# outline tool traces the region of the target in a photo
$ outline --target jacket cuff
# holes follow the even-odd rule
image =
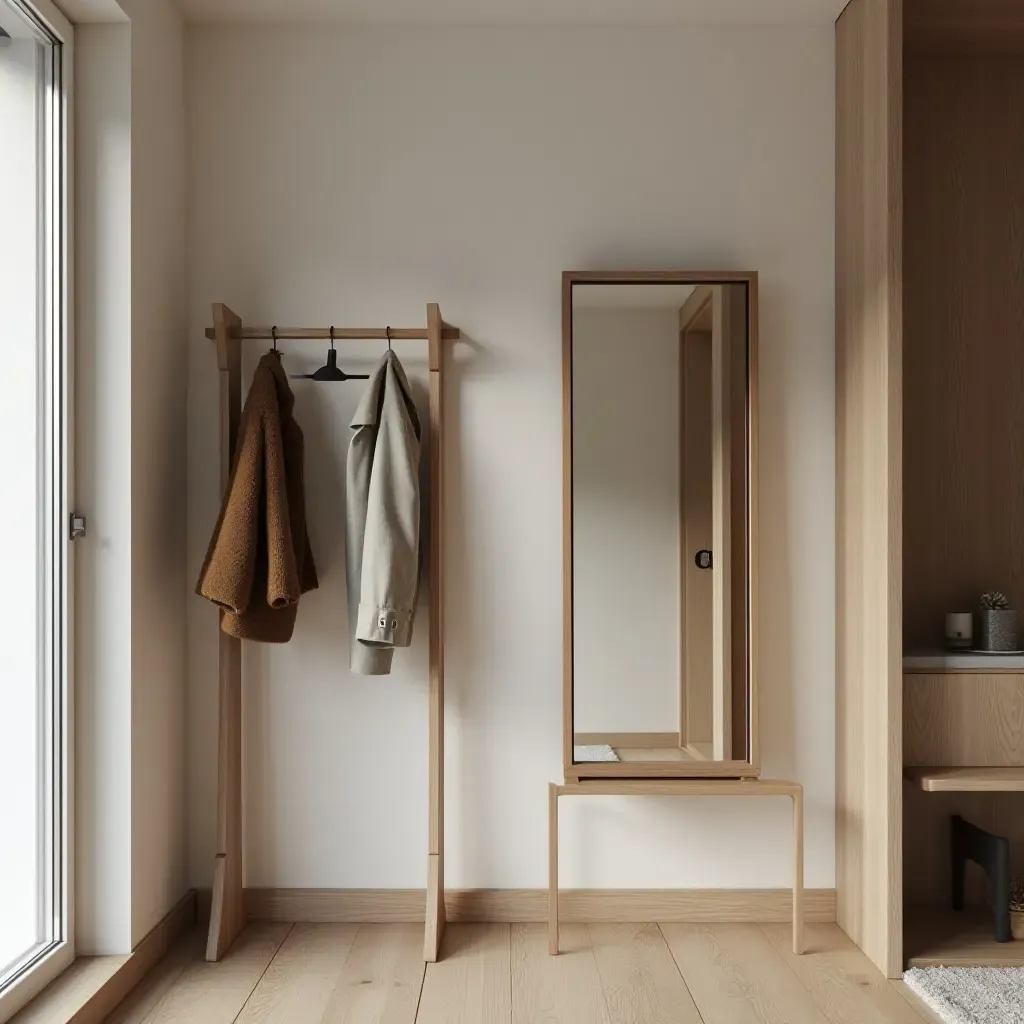
[[[413,614],[411,610],[402,610],[385,606],[360,604],[358,614],[356,628],[356,640],[362,643],[394,647],[407,647],[411,644]]]
[[[366,645],[357,641],[353,646],[350,653],[350,670],[356,674],[368,676],[390,675],[395,649],[388,647]]]

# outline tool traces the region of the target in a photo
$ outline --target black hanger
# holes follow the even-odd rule
[[[303,374],[291,375],[292,379],[309,379],[320,382],[342,382],[353,379],[361,380],[369,379],[369,375],[350,375],[341,370],[337,365],[337,355],[334,345],[334,327],[331,325],[330,332],[331,344],[327,356],[327,363],[312,374]]]

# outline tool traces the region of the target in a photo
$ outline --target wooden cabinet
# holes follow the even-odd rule
[[[1020,676],[905,677],[902,651],[941,644],[943,612],[969,610],[983,590],[999,587],[1024,610],[1024,199],[1024,5],[997,0],[852,0],[837,22],[837,450],[838,586],[837,877],[839,922],[884,972],[897,978],[924,936],[942,931],[924,912],[943,903],[943,824],[954,811],[971,812],[981,825],[1012,819],[1013,785],[1021,758]],[[904,779],[904,750],[911,768],[973,768],[972,772],[940,781],[922,771]],[[943,939],[947,958],[957,950],[955,934]]]
[[[904,676],[904,712],[903,717],[904,765],[908,767],[964,767],[980,768],[1024,766],[1024,674],[1008,673],[909,673]]]

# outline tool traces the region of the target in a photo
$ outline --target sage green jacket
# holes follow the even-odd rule
[[[421,427],[407,378],[398,358],[389,350],[371,377],[369,384],[351,422],[353,433],[348,451],[346,507],[346,569],[350,631],[350,669],[362,675],[389,674],[395,647],[407,647],[411,643],[420,565],[420,479]]]

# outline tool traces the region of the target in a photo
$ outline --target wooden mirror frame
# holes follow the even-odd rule
[[[563,394],[563,763],[566,782],[613,778],[756,778],[761,774],[758,730],[757,615],[758,432],[757,401],[758,363],[758,276],[756,272],[662,271],[565,271],[562,276]],[[747,398],[748,445],[747,485],[748,489],[748,604],[747,611],[749,760],[710,761],[574,763],[574,629],[573,614],[574,570],[573,545],[573,403],[572,394],[573,286],[577,285],[634,284],[714,285],[741,284],[747,286],[748,346],[748,375]]]

